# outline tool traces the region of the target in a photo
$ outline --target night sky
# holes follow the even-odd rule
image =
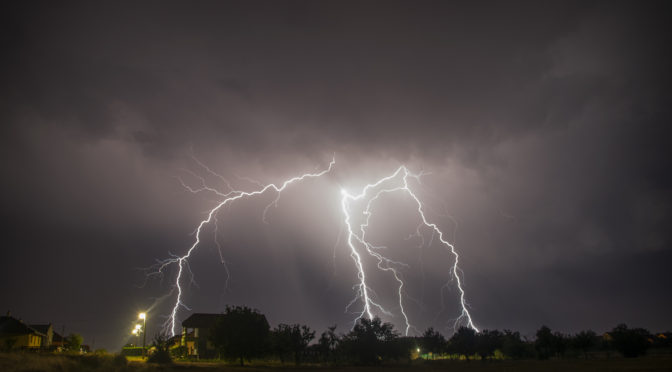
[[[222,180],[204,171],[195,158],[244,191],[259,188],[245,176],[266,184],[326,168],[335,154],[336,165],[330,174],[289,186],[262,222],[263,209],[277,196],[273,192],[233,203],[219,213],[217,237],[230,273],[228,283],[210,225],[204,228],[202,243],[189,262],[196,284],[185,282],[185,302],[191,309],[178,312],[180,322],[193,312],[222,312],[227,304],[251,306],[266,314],[271,324],[300,322],[320,331],[336,323],[340,332],[348,331],[362,303],[344,308],[354,298],[357,273],[344,240],[340,188],[353,192],[406,164],[413,172],[428,172],[416,189],[431,218],[457,247],[469,307],[478,328],[514,329],[531,336],[543,324],[561,332],[606,331],[622,322],[654,331],[671,330],[672,188],[671,15],[670,2],[428,2],[267,1],[223,2],[20,2],[1,5],[0,148],[2,238],[0,266],[0,309],[31,323],[53,323],[57,331],[81,333],[89,346],[116,350],[127,342],[138,311],[149,309],[149,338],[159,331],[174,302],[174,267],[161,279],[145,280],[145,268],[171,256],[184,254],[194,240],[194,230],[219,199],[213,193],[190,194],[179,181],[198,187],[200,174],[211,186],[227,191]],[[392,193],[382,198],[371,221],[371,239],[408,264],[405,272],[411,321],[421,331],[431,325],[449,336],[459,309],[455,282],[442,291],[453,260],[424,229],[425,246],[413,235],[420,220],[408,197]],[[397,307],[387,299],[396,289],[388,275],[371,274],[378,295],[395,316],[384,318],[401,328]]]

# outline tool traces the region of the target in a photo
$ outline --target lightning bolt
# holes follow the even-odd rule
[[[410,196],[416,204],[421,223],[417,230],[418,235],[423,226],[431,231],[441,243],[454,257],[454,262],[450,269],[451,275],[455,280],[460,296],[461,314],[455,319],[454,328],[462,323],[478,332],[468,308],[459,268],[459,255],[453,244],[446,240],[443,233],[435,223],[429,221],[425,214],[423,205],[418,197],[410,187],[408,179],[412,178],[419,182],[420,177],[427,173],[413,174],[403,164],[392,174],[364,187],[359,194],[350,194],[346,189],[341,189],[341,206],[344,216],[344,223],[347,229],[348,237],[346,241],[358,272],[359,283],[355,285],[356,294],[354,299],[346,306],[346,311],[356,303],[361,302],[362,308],[355,321],[365,316],[372,319],[376,310],[388,316],[393,314],[376,301],[375,293],[367,283],[367,278],[362,256],[366,254],[374,258],[377,262],[376,266],[379,270],[391,273],[398,285],[397,289],[398,303],[401,315],[405,322],[405,335],[413,328],[404,306],[404,299],[409,298],[404,291],[404,281],[400,268],[407,266],[403,263],[392,260],[384,256],[381,252],[385,247],[378,247],[371,244],[366,238],[366,233],[372,213],[373,203],[383,195],[395,192],[403,192]],[[352,207],[355,202],[364,202],[365,206],[360,212],[364,217],[362,222],[357,226],[352,217]]]
[[[374,203],[383,195],[398,192],[405,193],[413,199],[420,221],[413,236],[418,236],[424,246],[424,239],[420,229],[429,229],[432,235],[430,241],[437,237],[441,244],[455,257],[450,272],[459,291],[459,298],[462,311],[455,320],[454,327],[463,324],[479,332],[472,319],[463,286],[458,254],[454,246],[445,238],[443,233],[435,223],[429,221],[425,214],[425,208],[417,195],[410,187],[409,180],[414,179],[419,183],[421,177],[427,173],[412,174],[403,164],[392,174],[364,187],[359,194],[351,194],[341,188],[341,206],[344,217],[344,225],[347,230],[347,243],[358,274],[359,283],[354,286],[356,294],[352,301],[346,306],[346,311],[360,301],[363,306],[355,321],[365,316],[372,318],[378,313],[393,317],[393,313],[376,301],[377,296],[375,292],[367,283],[367,275],[364,265],[365,255],[375,259],[377,269],[391,274],[397,284],[398,307],[405,323],[404,331],[407,336],[411,329],[417,330],[411,323],[405,307],[405,301],[415,300],[405,292],[405,285],[402,268],[408,268],[407,264],[390,259],[383,254],[386,247],[373,245],[367,239],[367,232],[372,215]],[[192,156],[194,162],[208,174],[218,178],[226,185],[228,192],[222,192],[208,185],[204,178],[189,170],[182,170],[199,181],[199,186],[191,186],[181,178],[177,177],[181,185],[188,191],[195,194],[208,193],[217,197],[215,206],[207,212],[206,218],[199,222],[194,232],[195,240],[183,256],[171,255],[169,259],[159,261],[147,270],[147,277],[158,276],[163,277],[165,270],[175,264],[178,268],[174,283],[168,297],[176,293],[175,302],[164,326],[164,331],[174,336],[179,308],[191,310],[183,301],[185,276],[189,277],[189,284],[196,284],[193,273],[189,265],[189,259],[201,242],[201,234],[204,227],[212,223],[215,241],[221,261],[225,268],[228,282],[230,275],[218,238],[218,214],[225,206],[239,199],[250,198],[273,191],[277,195],[263,210],[262,221],[267,224],[266,216],[269,209],[277,205],[283,191],[291,184],[310,178],[320,177],[331,171],[336,163],[334,157],[326,169],[313,173],[306,173],[286,180],[278,184],[272,183],[264,185],[254,180],[237,176],[236,177],[258,187],[253,191],[235,190],[229,181]],[[359,215],[353,214],[354,204],[365,206],[359,210]],[[353,216],[364,219],[357,225]],[[445,287],[449,285],[450,281],[441,288],[441,297]]]
[[[328,168],[315,173],[306,173],[286,180],[280,184],[271,183],[266,185],[258,184],[259,189],[252,191],[246,191],[234,190],[226,179],[213,171],[195,158],[195,162],[208,173],[221,179],[229,187],[229,192],[223,193],[207,185],[205,179],[192,172],[187,172],[201,181],[199,187],[191,187],[178,177],[179,181],[184,188],[192,193],[210,192],[220,198],[216,205],[207,213],[207,217],[198,223],[195,233],[195,240],[184,255],[180,256],[174,255],[167,259],[158,262],[147,270],[148,277],[157,276],[163,277],[164,272],[169,266],[177,265],[178,271],[173,289],[170,294],[177,290],[176,299],[170,315],[164,325],[171,334],[175,336],[176,319],[180,308],[190,309],[183,301],[184,290],[182,283],[185,271],[189,272],[191,283],[195,284],[193,274],[189,266],[188,260],[201,242],[201,234],[203,227],[215,221],[215,234],[217,234],[216,225],[218,212],[227,205],[239,199],[250,198],[272,191],[277,194],[275,199],[267,205],[263,212],[262,220],[266,223],[266,214],[271,206],[277,206],[281,193],[291,184],[310,178],[316,178],[322,176],[331,171],[335,164],[335,157],[330,162]],[[229,271],[221,254],[221,247],[216,240],[221,260],[225,267],[228,275]],[[249,180],[253,183],[257,182]]]

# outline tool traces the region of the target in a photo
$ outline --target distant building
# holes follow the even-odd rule
[[[217,357],[217,351],[209,339],[213,329],[218,319],[222,317],[222,314],[217,314],[195,313],[182,322],[183,330],[182,335],[181,346],[185,347],[186,354],[190,357],[203,358],[213,358]]]
[[[43,340],[47,340],[47,334],[43,333],[24,323],[19,319],[14,318],[9,313],[5,316],[0,317],[0,349],[6,350],[21,349],[38,349],[43,347]]]
[[[65,348],[65,337],[54,331],[53,332],[51,347],[54,349],[59,350]]]
[[[54,333],[52,324],[33,324],[35,325],[30,325],[30,327],[41,333],[46,336],[42,339],[41,346],[43,348],[51,348],[53,340]]]

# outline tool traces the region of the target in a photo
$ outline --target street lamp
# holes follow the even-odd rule
[[[143,356],[146,356],[146,352],[145,348],[146,342],[146,314],[147,313],[143,312],[139,314],[139,319],[142,319],[143,321],[142,331],[143,335]],[[139,327],[139,325],[135,327]]]

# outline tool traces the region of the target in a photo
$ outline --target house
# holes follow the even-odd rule
[[[203,358],[213,358],[217,357],[217,351],[209,338],[216,323],[223,315],[219,314],[195,313],[182,322],[183,330],[182,335],[181,346],[185,347],[186,354],[190,357]]]
[[[12,317],[9,312],[7,315],[0,317],[0,348],[5,350],[22,349],[38,349],[43,346],[42,342],[48,338],[47,334],[41,332],[22,322],[22,320]]]
[[[41,346],[43,348],[51,348],[53,340],[54,333],[52,324],[33,324],[35,325],[30,325],[30,327],[41,333],[46,336],[42,339]]]
[[[60,350],[66,347],[66,342],[65,337],[54,331],[53,332],[51,347],[56,350]]]

